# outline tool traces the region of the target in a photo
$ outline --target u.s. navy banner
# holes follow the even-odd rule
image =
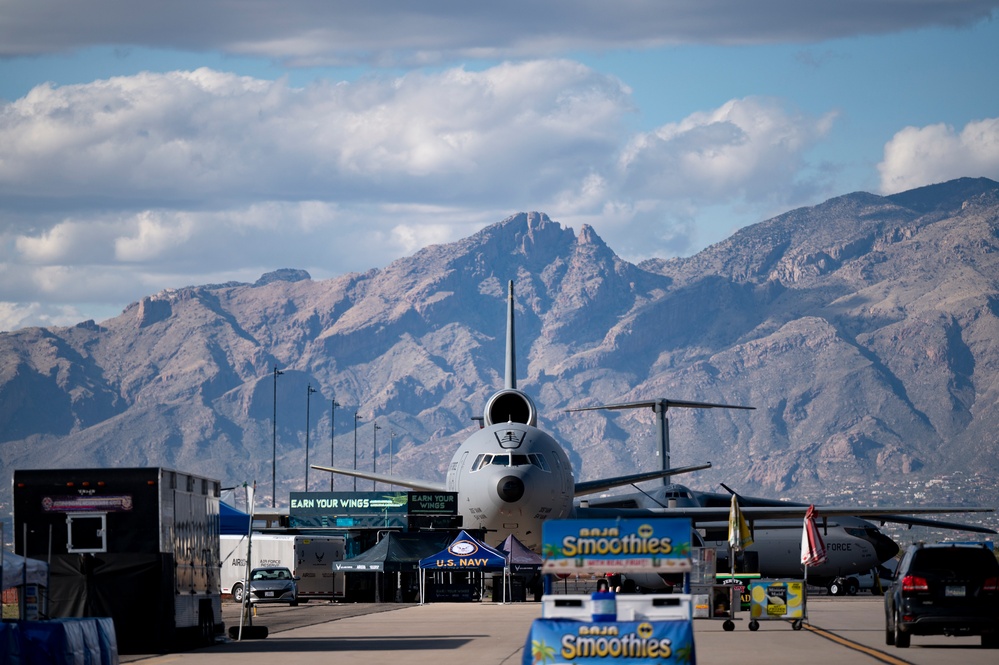
[[[618,661],[637,664],[646,663],[688,665],[696,665],[692,622],[688,620],[625,622],[584,622],[568,619],[536,619],[533,623],[523,651],[522,660],[523,665],[572,663],[580,665]]]
[[[636,572],[681,573],[691,571],[691,520],[681,518],[655,518],[649,519],[551,520],[543,522],[543,572],[559,574],[570,573]]]

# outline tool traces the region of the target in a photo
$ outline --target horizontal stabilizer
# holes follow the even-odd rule
[[[656,408],[658,404],[667,409],[675,407],[684,408],[720,408],[750,410],[755,410],[756,407],[691,401],[662,399],[654,400],[637,401],[595,406],[573,408],[564,410],[570,412],[598,410],[614,410],[648,408]]]
[[[711,468],[711,462],[705,464],[683,467],[678,467],[666,470],[661,470],[584,482],[576,482],[574,496],[581,496],[604,491],[608,489],[671,476]]]

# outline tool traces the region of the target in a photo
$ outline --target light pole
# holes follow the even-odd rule
[[[378,423],[375,420],[373,428],[373,473],[377,473],[377,431],[382,428],[376,424]],[[373,480],[373,490],[377,489],[376,488],[376,481]]]
[[[317,392],[316,389],[312,388],[310,383],[307,387],[307,416],[305,445],[306,449],[305,454],[305,462],[306,466],[305,471],[305,492],[309,492],[309,452],[310,416],[311,395]]]
[[[354,417],[354,427],[353,466],[353,470],[356,471],[357,467],[357,423],[361,418],[356,410],[355,412]],[[355,475],[353,479],[353,491],[357,492],[357,479]]]
[[[390,436],[389,459],[389,475],[392,475],[392,471],[394,452],[394,440],[395,434],[394,430],[390,430]]]
[[[331,402],[331,455],[330,466],[335,468],[334,455],[335,427],[335,409],[341,405],[333,398]],[[334,491],[334,479],[337,474],[331,472],[330,477],[330,492]]]
[[[273,371],[273,406],[272,429],[272,508],[276,507],[276,414],[277,399],[276,395],[277,383],[277,377],[284,373],[279,371],[275,365]]]

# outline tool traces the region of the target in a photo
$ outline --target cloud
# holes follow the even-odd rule
[[[573,227],[590,222],[617,252],[629,259],[685,253],[701,232],[693,221],[705,206],[772,204],[792,200],[806,152],[825,136],[835,116],[810,117],[773,98],[739,98],[635,136],[624,121],[634,110],[631,91],[617,79],[566,59],[499,64],[478,72],[459,68],[335,84],[322,80],[306,87],[204,69],[122,77],[69,86],[41,85],[0,110],[0,273],[18,276],[0,285],[0,301],[34,301],[53,309],[69,302],[117,304],[115,309],[165,287],[238,280],[252,282],[262,273],[280,267],[301,267],[318,279],[383,266],[426,245],[456,240],[518,211],[540,210]]]
[[[800,43],[942,25],[966,25],[990,16],[996,7],[994,0],[912,0],[813,2],[786,0],[676,0],[666,3],[643,0],[556,0],[542,3],[526,0],[511,0],[501,3],[471,3],[454,0],[415,3],[410,0],[380,0],[365,2],[294,0],[245,0],[237,5],[223,0],[176,0],[138,5],[132,0],[91,0],[85,3],[56,0],[6,0],[0,30],[0,55],[27,55],[67,51],[97,45],[143,46],[194,51],[218,50],[225,53],[266,57],[292,64],[427,65],[448,59],[545,57],[567,50],[637,48],[683,43],[733,44],[787,42]]]
[[[657,130],[636,136],[622,153],[619,164],[626,190],[636,196],[656,196],[666,198],[689,198],[701,201],[772,196],[775,187],[788,189],[801,165],[803,152],[825,136],[835,119],[833,112],[818,119],[786,109],[779,100],[762,98],[732,100],[712,111],[695,113],[679,122],[661,126]]]
[[[982,120],[970,122],[959,132],[946,124],[936,124],[923,127],[907,127],[897,133],[885,146],[883,161],[877,166],[880,173],[882,194],[891,194],[927,185],[967,176],[999,179],[999,118],[987,118]]]
[[[406,201],[446,194],[451,201],[488,196],[497,201],[519,197],[523,180],[508,178],[510,168],[533,170],[535,190],[580,171],[581,166],[616,143],[619,119],[631,109],[627,91],[618,81],[573,62],[556,60],[500,65],[478,73],[455,68],[438,74],[413,73],[399,78],[372,78],[349,84],[318,83],[307,88],[290,88],[284,80],[268,81],[203,69],[190,72],[148,73],[70,86],[41,85],[0,111],[0,194],[27,206],[33,201],[59,202],[68,197],[98,201],[152,199],[167,204],[212,205],[222,200],[316,199]]]

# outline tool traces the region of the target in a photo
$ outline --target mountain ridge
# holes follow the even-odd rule
[[[750,226],[690,258],[625,262],[586,224],[577,233],[539,212],[519,213],[454,243],[430,246],[381,268],[316,282],[305,271],[281,268],[253,282],[171,288],[142,299],[108,321],[0,333],[0,442],[5,470],[51,466],[162,465],[209,473],[232,485],[255,480],[269,496],[275,382],[277,386],[278,503],[302,488],[307,387],[320,389],[311,402],[312,463],[326,463],[330,456],[331,413],[336,420],[335,462],[349,464],[357,410],[359,467],[371,468],[372,416],[379,418],[379,470],[391,446],[395,473],[441,479],[452,450],[469,433],[489,394],[502,386],[506,280],[516,281],[519,386],[537,400],[543,426],[567,446],[578,480],[657,466],[651,412],[565,414],[564,408],[658,397],[753,405],[757,411],[671,411],[674,465],[716,460],[715,468],[694,477],[696,481],[725,481],[774,492],[897,475],[916,477],[940,470],[971,468],[999,476],[996,415],[999,356],[990,346],[999,331],[999,182],[967,178],[884,197],[858,191]],[[329,486],[312,473],[313,489]]]

